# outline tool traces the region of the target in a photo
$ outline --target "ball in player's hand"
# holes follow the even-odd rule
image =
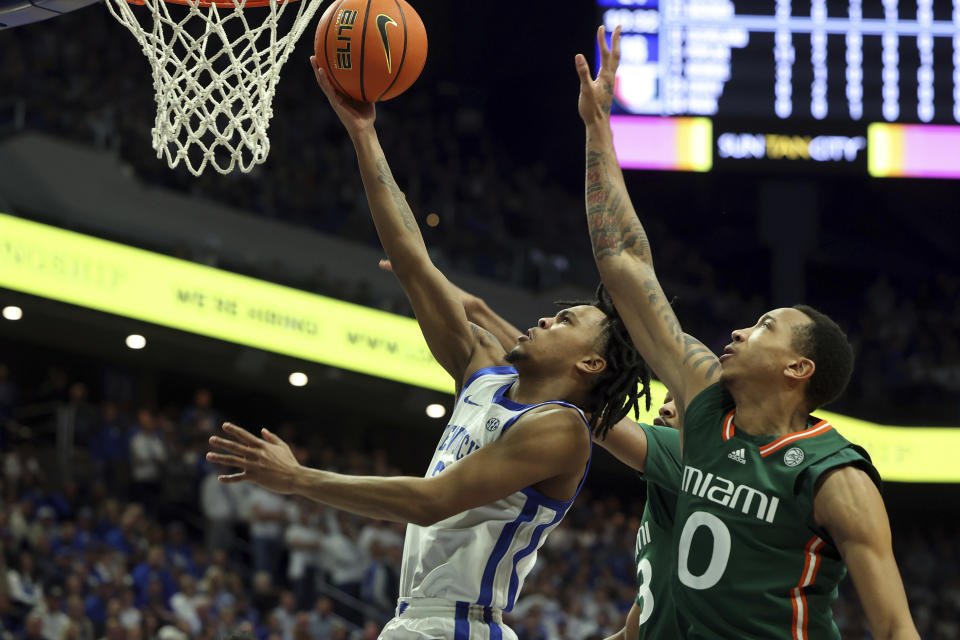
[[[314,46],[318,66],[325,70],[333,85],[338,91],[359,101],[375,102],[388,100],[406,91],[419,76],[425,63],[427,51],[427,38],[424,26],[418,14],[405,0],[334,0],[322,16],[316,30]]]

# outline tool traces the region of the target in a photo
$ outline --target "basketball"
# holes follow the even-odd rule
[[[359,101],[374,102],[389,100],[406,91],[419,76],[425,63],[427,52],[427,36],[422,20],[413,8],[404,0],[339,0],[330,5],[321,18],[316,30],[314,47],[318,65],[327,73],[336,90]]]

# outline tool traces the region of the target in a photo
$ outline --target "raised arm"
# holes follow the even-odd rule
[[[578,54],[575,61],[580,81],[579,111],[586,127],[586,178],[585,189],[587,218],[594,256],[602,278],[638,350],[656,374],[674,394],[681,413],[696,394],[719,378],[719,361],[709,349],[693,337],[684,334],[656,276],[647,235],[631,202],[614,149],[610,118],[616,69],[619,61],[620,27],[613,32],[612,48],[607,46],[604,29],[601,25],[597,33],[602,65],[596,79],[592,79],[585,56]]]
[[[525,415],[497,440],[473,452],[437,474],[427,478],[405,477],[352,476],[303,467],[296,460],[287,444],[266,429],[261,430],[262,438],[258,438],[241,428],[228,423],[223,426],[226,437],[212,436],[209,444],[230,453],[207,453],[209,461],[241,469],[238,473],[219,477],[222,482],[252,482],[277,493],[294,493],[345,511],[372,518],[427,526],[468,509],[487,504],[530,486],[536,487],[552,499],[567,500],[573,495],[552,495],[538,485],[556,479],[572,478],[574,487],[583,473],[590,452],[588,431],[579,414],[570,409],[561,407],[541,410]]]
[[[828,471],[819,481],[814,500],[814,515],[816,522],[829,533],[845,562],[865,613],[873,637],[879,640],[919,640],[919,635],[912,620],[901,577],[893,555],[889,522],[881,496],[877,488],[865,472],[851,465]]]
[[[432,263],[413,213],[392,174],[374,128],[375,114],[374,104],[357,102],[336,92],[326,75],[310,57],[318,83],[350,136],[356,150],[360,172],[378,236],[410,301],[426,341],[434,357],[455,380],[459,388],[468,371],[502,359],[502,348],[497,341],[468,321],[456,289]],[[480,362],[473,362],[476,355]]]

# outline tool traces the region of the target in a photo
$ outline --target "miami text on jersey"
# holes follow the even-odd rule
[[[756,497],[756,516],[759,520],[773,523],[779,502],[779,498],[775,496],[770,497],[758,490],[743,484],[739,485],[731,481],[711,473],[704,474],[701,470],[685,464],[683,472],[681,491],[695,495],[731,509],[736,510],[740,505],[740,511],[745,514],[749,513]]]

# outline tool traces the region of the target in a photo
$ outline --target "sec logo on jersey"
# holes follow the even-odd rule
[[[495,431],[500,425],[500,420],[497,418],[490,418],[486,423],[485,427],[489,431]]]

